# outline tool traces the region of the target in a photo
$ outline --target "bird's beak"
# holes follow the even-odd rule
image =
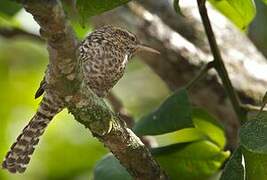
[[[152,48],[145,45],[139,44],[137,48],[137,51],[144,51],[154,53],[159,54],[161,53],[157,50]]]

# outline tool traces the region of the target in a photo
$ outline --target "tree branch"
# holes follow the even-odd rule
[[[133,177],[137,179],[166,179],[166,175],[160,168],[156,161],[152,158],[151,154],[136,135],[131,130],[126,127],[125,123],[108,108],[102,99],[98,97],[89,89],[83,85],[83,81],[76,75],[77,63],[76,54],[77,40],[73,33],[73,31],[67,21],[62,7],[60,2],[56,0],[41,0],[37,1],[33,0],[21,0],[20,2],[22,3],[27,11],[32,14],[34,18],[39,24],[41,28],[40,33],[47,41],[50,61],[45,80],[47,84],[46,93],[51,93],[55,94],[61,98],[66,106],[74,116],[76,120],[83,124],[85,127],[90,129],[94,136],[98,138],[114,154]]]
[[[90,89],[86,89],[84,86],[76,95],[72,97],[71,101],[68,103],[70,104],[69,109],[78,121],[83,124],[87,128],[89,128],[95,137],[96,137],[108,147],[114,155],[135,179],[166,179],[166,176],[157,163],[152,157],[148,150],[137,136],[127,127],[125,122],[113,113],[106,105],[102,99],[98,98],[92,93]]]

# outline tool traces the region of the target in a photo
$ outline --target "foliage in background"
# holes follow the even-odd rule
[[[240,141],[240,145],[235,151],[232,155],[230,159],[227,163],[220,180],[228,180],[245,179],[261,179],[259,180],[267,179],[267,170],[266,172],[267,164],[267,113],[260,112],[259,114],[250,120],[248,120],[241,126],[239,135]],[[241,29],[246,29],[247,27],[255,17],[256,10],[254,0],[209,0],[211,3],[213,5],[234,23]],[[266,95],[263,100],[266,105]],[[178,10],[180,8],[174,7]]]
[[[81,21],[82,25],[86,24],[86,22],[88,19],[90,17],[112,9],[124,4],[130,1],[131,0],[100,0],[102,1],[96,0],[89,0],[91,1],[85,0],[77,0],[76,4],[78,12],[81,18]]]
[[[151,149],[153,155],[170,177],[172,179],[183,179],[187,180],[194,179],[206,179],[217,172],[222,165],[224,161],[228,158],[230,153],[224,150],[225,143],[226,141],[223,128],[215,119],[202,109],[198,108],[192,108],[191,106],[185,89],[180,89],[165,100],[156,110],[142,118],[135,125],[134,130],[137,135],[163,135],[166,141],[167,138],[168,144],[155,148]],[[119,176],[122,179],[131,179],[127,172],[112,155],[109,155],[104,158],[96,165],[94,174],[95,180],[116,180]],[[114,167],[111,172],[110,167]],[[168,132],[172,132],[173,133],[164,134]]]
[[[221,12],[228,18],[237,26],[241,29],[244,30],[246,30],[248,25],[251,23],[254,18],[256,14],[256,8],[254,2],[254,0],[209,0],[209,2]]]
[[[18,37],[9,39],[0,36],[0,85],[1,89],[0,98],[0,114],[1,118],[0,123],[0,159],[2,160],[10,146],[34,113],[40,100],[34,100],[34,94],[44,74],[44,71],[48,62],[48,54],[44,42],[31,39],[27,37]],[[61,179],[68,180],[78,180],[89,179],[92,177],[93,169],[96,163],[107,151],[102,144],[92,137],[84,127],[73,121],[73,117],[65,111],[57,116],[49,126],[36,150],[28,169],[23,175],[20,174],[14,175],[0,169],[0,180],[48,180],[55,180]],[[134,61],[127,69],[127,73],[115,89],[115,94],[120,94],[125,103],[127,108],[137,117],[144,113],[149,111],[165,97],[169,92],[157,76],[152,73],[150,69],[146,67],[138,61]],[[11,29],[15,27],[24,30],[17,14],[18,11],[8,14],[0,11],[0,28],[7,28]],[[81,39],[88,33],[88,29],[83,29],[76,20],[75,31]],[[153,94],[141,93],[137,90],[141,88],[145,88],[150,91],[157,89]],[[141,75],[147,74],[145,80]],[[133,91],[128,91],[129,86]]]
[[[191,105],[186,90],[182,88],[176,91],[160,104],[156,110],[151,111],[168,93],[162,82],[145,67],[136,61],[129,68],[126,76],[115,89],[115,93],[120,94],[126,105],[133,113],[137,119],[142,116],[133,129],[137,135],[153,135],[158,141],[160,146],[150,149],[153,155],[172,179],[206,179],[219,171],[225,161],[229,157],[230,153],[224,150],[226,140],[223,127],[218,123],[216,119],[203,109]],[[54,121],[46,133],[26,174],[22,176],[9,174],[0,170],[0,179],[72,179],[86,179],[93,176],[96,180],[131,179],[127,172],[111,154],[105,155],[106,151],[95,139],[88,137],[88,133],[64,111]],[[0,37],[0,82],[1,89],[0,100],[5,103],[0,104],[1,125],[0,138],[0,157],[4,156],[11,142],[31,117],[38,102],[33,100],[33,95],[41,79],[48,59],[44,44],[27,38],[7,39]],[[240,147],[233,153],[224,170],[221,179],[242,179],[244,175],[258,179],[267,179],[266,169],[267,165],[267,114],[263,113],[242,125],[240,132]],[[246,29],[255,16],[256,11],[253,0],[210,0],[211,3],[241,29]],[[128,0],[116,0],[94,1],[78,0],[76,2],[79,17],[86,28],[82,28],[74,18],[71,22],[79,38],[83,38],[90,28],[87,21],[89,17],[117,7],[130,1]],[[0,28],[22,28],[16,18],[16,14],[22,7],[11,1],[3,0],[0,9]],[[145,89],[152,88],[148,91],[140,92],[138,85]],[[176,0],[175,9],[180,12],[178,0]],[[146,81],[140,75],[147,72]],[[140,83],[131,85],[129,82]],[[128,89],[133,91],[130,96]],[[162,83],[160,89],[158,83]],[[96,162],[102,157],[100,161]]]

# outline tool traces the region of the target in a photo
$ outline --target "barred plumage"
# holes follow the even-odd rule
[[[45,94],[44,98],[43,98],[38,110],[26,127],[24,128],[22,132],[17,138],[16,142],[11,146],[10,150],[7,154],[2,164],[2,167],[13,173],[19,172],[20,173],[24,172],[28,163],[29,163],[32,154],[33,154],[35,147],[39,143],[39,138],[44,132],[47,126],[52,119],[58,112],[62,110],[63,105],[60,100],[50,95]]]
[[[131,57],[138,51],[144,50],[156,53],[160,53],[153,49],[148,47],[141,44],[135,35],[128,31],[124,29],[117,27],[112,26],[108,25],[100,28],[91,33],[80,45],[78,49],[80,68],[81,66],[81,73],[85,83],[94,91],[94,93],[101,97],[105,97],[108,93],[114,86],[123,75],[126,66]]]
[[[156,53],[160,53],[158,51],[140,44],[135,35],[121,28],[110,26],[105,26],[98,29],[91,33],[78,47],[79,75],[83,80],[85,84],[89,86],[99,97],[105,97],[110,90],[124,74],[124,70],[130,58],[138,51],[148,51]],[[2,167],[13,173],[19,172],[21,173],[25,171],[26,167],[30,160],[30,157],[34,151],[34,147],[38,144],[40,136],[44,133],[45,129],[54,116],[63,109],[63,102],[57,97],[53,97],[51,93],[45,94],[37,112],[26,127],[24,128],[22,133],[18,137],[16,142],[12,145],[10,150],[7,154],[5,159],[2,164]],[[46,84],[45,79],[40,83],[40,87],[36,93],[35,98],[40,96],[45,92]]]

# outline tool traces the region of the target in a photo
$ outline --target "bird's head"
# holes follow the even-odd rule
[[[107,29],[105,30],[110,33],[114,41],[116,41],[119,45],[129,56],[130,57],[134,55],[138,52],[143,51],[159,54],[160,54],[160,52],[148,46],[141,43],[138,39],[135,34],[132,33],[125,29],[119,27],[109,26],[108,26],[103,27]]]

